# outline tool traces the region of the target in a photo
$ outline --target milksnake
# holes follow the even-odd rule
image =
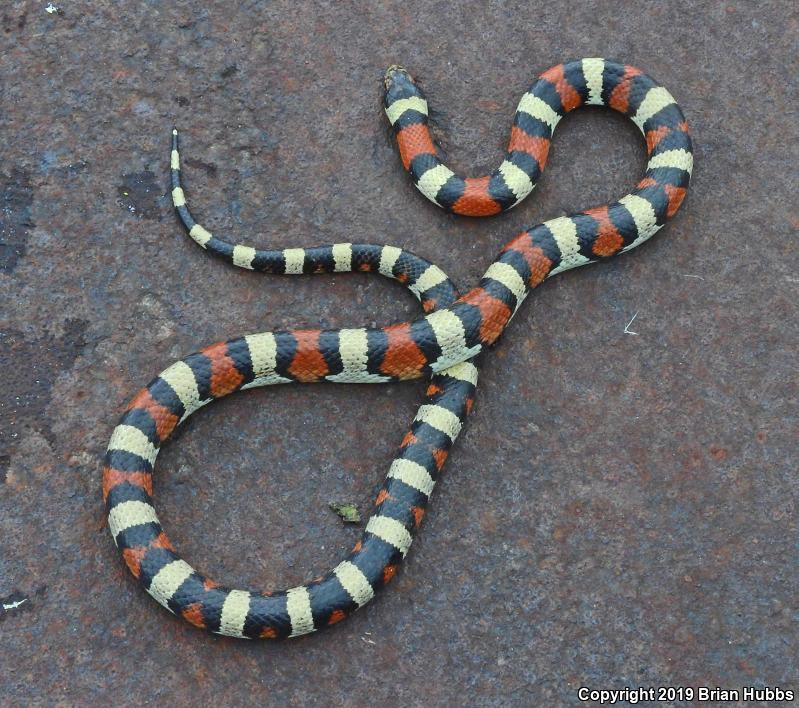
[[[530,290],[557,273],[627,251],[649,239],[680,208],[688,186],[693,161],[691,140],[685,118],[669,92],[636,68],[593,57],[555,66],[540,76],[518,104],[504,161],[490,176],[463,179],[439,161],[428,127],[428,107],[423,93],[405,69],[391,66],[385,76],[385,111],[394,130],[402,162],[422,193],[442,208],[461,215],[484,216],[511,208],[531,192],[544,167],[553,131],[564,114],[583,105],[605,105],[631,118],[644,135],[648,152],[647,172],[631,193],[611,204],[552,219],[523,231],[506,244],[474,289],[461,297],[439,267],[398,247],[344,243],[321,247],[262,250],[216,238],[190,215],[181,186],[177,131],[173,131],[171,170],[173,203],[191,238],[211,253],[239,267],[277,274],[376,272],[405,284],[419,299],[426,314],[416,320],[379,328],[263,332],[215,344],[172,364],[134,397],[112,435],[106,456],[102,483],[110,531],[130,571],[160,604],[202,629],[235,637],[274,639],[302,635],[338,622],[370,600],[393,577],[425,513],[434,484],[473,404],[477,379],[474,356],[494,344]],[[323,577],[282,592],[259,592],[224,588],[196,571],[176,553],[158,521],[152,499],[152,474],[157,452],[178,424],[203,405],[240,389],[290,382],[374,383],[418,378],[431,374],[425,400],[401,443],[362,536],[346,559]]]

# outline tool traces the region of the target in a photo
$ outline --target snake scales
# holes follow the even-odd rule
[[[422,193],[442,208],[461,215],[486,216],[513,207],[532,191],[545,165],[553,131],[564,114],[584,105],[605,105],[631,118],[644,135],[648,152],[647,170],[632,192],[613,203],[544,222],[521,232],[506,244],[475,287],[462,297],[438,266],[394,246],[343,243],[322,247],[261,250],[220,239],[195,221],[188,209],[181,185],[177,130],[173,132],[171,167],[173,203],[191,238],[211,253],[239,267],[275,274],[325,273],[355,271],[376,272],[405,284],[420,300],[425,314],[417,320],[379,328],[263,332],[211,345],[169,366],[133,398],[111,437],[105,460],[103,487],[110,531],[131,573],[160,604],[202,629],[235,637],[275,639],[305,634],[338,622],[370,600],[392,578],[422,520],[433,486],[472,406],[478,375],[472,359],[498,338],[530,290],[557,273],[627,251],[648,240],[681,207],[692,169],[692,144],[685,118],[669,92],[636,68],[593,57],[559,65],[543,73],[521,99],[514,117],[506,156],[490,176],[461,178],[439,161],[428,128],[428,107],[423,93],[404,69],[391,66],[385,76],[385,111],[393,127],[403,164]],[[158,450],[180,423],[203,405],[241,389],[281,383],[321,381],[371,383],[419,378],[431,375],[427,394],[391,465],[362,536],[348,557],[323,577],[286,591],[260,592],[224,588],[192,568],[176,552],[159,523],[152,501],[152,472]]]

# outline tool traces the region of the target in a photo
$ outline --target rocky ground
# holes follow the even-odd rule
[[[797,606],[799,256],[797,73],[799,11],[790,2],[383,2],[27,2],[0,6],[0,566],[0,701],[5,705],[309,705],[519,705],[576,703],[578,687],[799,685]],[[366,609],[326,633],[274,646],[206,636],[161,610],[129,577],[105,527],[100,488],[101,457],[116,419],[134,392],[171,361],[218,339],[278,327],[388,324],[418,313],[408,292],[375,276],[355,275],[288,280],[238,271],[211,259],[185,237],[168,200],[168,137],[173,124],[182,128],[186,191],[196,214],[212,229],[258,246],[295,246],[354,240],[397,244],[435,261],[466,290],[507,239],[526,225],[619,197],[642,175],[646,150],[633,124],[601,110],[580,111],[559,126],[547,171],[533,198],[501,217],[479,221],[447,216],[420,197],[400,167],[379,105],[382,71],[398,61],[422,78],[438,115],[437,131],[452,165],[474,175],[491,170],[500,158],[516,102],[538,72],[567,59],[598,54],[637,64],[665,84],[683,105],[698,149],[693,185],[681,213],[652,243],[615,261],[562,275],[532,295],[482,367],[478,404],[450,460],[420,535],[393,586]],[[156,489],[161,519],[184,557],[212,576],[238,586],[275,589],[303,582],[337,564],[360,532],[330,511],[329,501],[351,502],[366,511],[425,386],[419,382],[386,386],[288,386],[231,396],[198,414],[159,459]]]

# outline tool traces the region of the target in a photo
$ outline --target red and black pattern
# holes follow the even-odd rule
[[[447,457],[454,437],[427,420],[426,409],[445,410],[460,427],[471,409],[475,395],[476,371],[468,362],[432,377],[423,406],[404,438],[391,470],[375,501],[375,511],[365,533],[346,560],[325,576],[295,590],[271,593],[245,592],[224,588],[189,567],[178,556],[154,513],[152,495],[153,450],[157,450],[191,410],[176,392],[174,384],[158,376],[133,399],[118,426],[105,460],[103,490],[114,539],[130,571],[168,610],[209,631],[248,638],[281,638],[297,635],[338,622],[367,601],[392,578],[410,543],[410,536],[423,520],[431,489]],[[253,363],[247,341],[243,337],[209,347],[182,360],[195,379],[202,402],[209,402],[254,382]],[[306,338],[294,331],[278,338],[278,349],[282,349],[278,371],[287,378],[298,375],[292,365],[301,347],[305,358],[313,350],[317,359],[293,380],[308,381],[318,374],[318,367],[332,348],[324,338]],[[151,448],[131,436],[129,429],[139,431]],[[306,601],[290,604],[291,595]],[[232,594],[235,606],[225,611]],[[422,470],[429,476],[425,483]]]
[[[552,132],[560,115],[583,104],[607,105],[631,117],[644,133],[649,153],[648,169],[633,191],[613,203],[544,222],[520,233],[503,248],[475,288],[460,298],[442,271],[426,261],[391,246],[339,244],[317,248],[263,251],[215,237],[195,221],[188,210],[181,186],[177,134],[173,134],[172,168],[173,202],[191,237],[210,252],[238,266],[278,274],[356,271],[376,271],[403,282],[419,297],[427,314],[414,321],[378,328],[265,332],[215,344],[172,365],[137,394],[114,432],[107,453],[103,481],[110,530],[131,572],[162,605],[199,627],[236,637],[280,638],[304,634],[335,623],[364,604],[393,577],[423,517],[437,477],[473,403],[478,372],[471,360],[485,347],[494,344],[530,290],[554,274],[635,248],[649,238],[679,209],[689,183],[693,150],[685,118],[667,91],[634,68],[598,59],[585,59],[549,69],[520,101],[505,162],[491,177],[469,182],[451,174],[437,159],[426,125],[426,101],[406,71],[393,67],[386,76],[386,111],[395,128],[402,160],[422,191],[438,204],[460,214],[493,214],[518,202],[543,169]],[[152,502],[152,471],[157,452],[178,424],[201,406],[240,389],[287,382],[378,382],[416,378],[432,374],[427,395],[393,462],[362,537],[349,556],[324,577],[290,590],[271,593],[227,589],[205,578],[177,555],[158,522]]]
[[[428,128],[427,101],[421,89],[404,68],[393,66],[386,72],[384,106],[394,129],[403,165],[425,196],[446,210],[466,216],[484,216],[498,213],[516,205],[533,189],[545,167],[555,126],[565,114],[585,104],[605,105],[633,119],[652,89],[662,89],[649,77],[636,68],[600,59],[585,59],[555,66],[543,73],[524,96],[514,116],[510,139],[504,159],[499,168],[487,176],[464,178],[452,172],[440,160]],[[639,126],[645,133],[650,156],[672,149],[691,149],[687,126],[678,107],[672,102],[664,106]]]

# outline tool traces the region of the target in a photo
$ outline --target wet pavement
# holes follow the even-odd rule
[[[249,705],[546,705],[576,703],[578,687],[779,685],[799,690],[799,575],[797,571],[799,267],[797,71],[799,11],[789,2],[581,3],[308,3],[72,2],[4,2],[0,12],[0,479],[0,701],[5,705]],[[421,77],[437,114],[437,131],[452,166],[477,175],[497,166],[518,99],[537,74],[559,61],[598,54],[639,65],[670,89],[689,118],[697,148],[693,185],[681,213],[651,243],[610,263],[566,273],[535,291],[483,365],[477,406],[448,463],[421,531],[393,586],[361,612],[325,633],[277,645],[209,637],[165,613],[128,575],[105,527],[100,488],[101,457],[117,417],[134,392],[173,360],[221,338],[283,327],[383,325],[416,315],[418,306],[406,290],[370,275],[286,279],[242,272],[211,259],[186,238],[168,203],[169,132],[181,127],[187,196],[195,213],[211,229],[258,246],[288,247],[350,240],[396,244],[432,260],[468,290],[509,236],[539,221],[619,197],[644,173],[645,149],[634,125],[604,111],[581,110],[559,126],[546,172],[534,196],[501,217],[474,221],[446,215],[420,197],[400,167],[379,105],[382,71],[397,61]],[[363,528],[341,522],[328,503],[351,502],[366,511],[425,386],[418,382],[385,386],[286,386],[237,394],[198,413],[158,459],[156,498],[162,521],[182,555],[211,576],[240,587],[279,588],[304,582],[338,563]]]

